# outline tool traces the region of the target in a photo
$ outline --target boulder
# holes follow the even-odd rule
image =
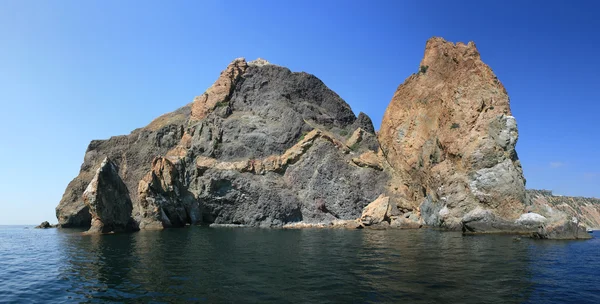
[[[357,128],[346,142],[346,146],[351,149],[356,146],[362,141],[364,132],[361,128]]]
[[[577,219],[569,220],[563,217],[563,219],[546,224],[539,227],[538,231],[533,233],[532,236],[534,238],[545,239],[552,239],[559,240],[563,239],[567,240],[574,239],[589,239],[593,237],[587,232],[585,227],[579,223]]]
[[[390,203],[390,198],[382,194],[375,200],[369,204],[365,207],[360,218],[361,223],[366,226],[369,226],[379,224],[386,221],[389,225],[390,220],[390,216],[392,212],[392,206]]]
[[[361,222],[360,220],[334,220],[332,223],[333,228],[353,229],[360,229],[364,228],[364,226]]]
[[[548,221],[549,220],[545,217],[539,214],[535,213],[525,213],[527,214],[523,214],[514,222],[519,225],[532,226],[538,226],[542,225]]]
[[[353,158],[352,157],[352,162],[358,166],[362,167],[371,168],[378,170],[383,170],[383,168],[380,157],[372,151],[368,151],[364,153],[362,153],[359,157]]]
[[[423,226],[420,222],[418,218],[419,217],[413,216],[406,217],[404,216],[395,216],[391,218],[390,227],[394,228],[407,229],[417,229],[422,227]]]
[[[528,234],[537,229],[537,226],[530,226],[523,224],[528,222],[523,222],[511,221],[499,216],[492,210],[479,207],[464,215],[461,221],[463,233],[505,233]]]

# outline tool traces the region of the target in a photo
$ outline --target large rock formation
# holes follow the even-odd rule
[[[419,211],[425,225],[459,229],[465,224],[476,223],[479,230],[495,230],[495,219],[515,220],[525,211],[525,181],[515,148],[518,136],[515,118],[511,115],[508,96],[504,87],[486,64],[482,62],[474,43],[450,43],[441,38],[432,38],[427,43],[424,57],[421,62],[419,71],[408,78],[397,90],[385,113],[379,133],[379,141],[384,155],[395,174],[391,192],[396,192],[406,204]]]
[[[118,169],[117,175],[122,179],[132,201],[132,216],[140,229],[158,229],[183,226],[187,224],[233,224],[259,226],[279,226],[292,222],[320,223],[354,219],[361,215],[363,207],[383,193],[388,176],[381,168],[375,155],[378,145],[370,118],[362,113],[357,117],[343,100],[314,76],[304,73],[295,73],[262,60],[247,62],[243,59],[235,59],[222,73],[212,86],[190,104],[174,112],[161,116],[144,128],[135,130],[129,135],[94,141],[88,147],[80,173],[69,185],[57,209],[57,216],[63,228],[89,226],[95,215],[85,203],[83,194],[94,176],[94,172],[105,157],[109,157]],[[351,134],[358,134],[351,146],[345,144]]]
[[[511,116],[508,94],[489,67],[482,62],[474,44],[450,43],[438,37],[428,40],[420,69],[399,86],[386,112],[378,136],[369,117],[363,113],[356,116],[345,102],[313,75],[294,72],[261,59],[249,63],[240,57],[229,64],[212,86],[186,106],[157,118],[148,125],[127,135],[91,141],[79,174],[68,186],[56,211],[61,227],[92,227],[91,231],[103,232],[133,229],[159,229],[196,224],[278,227],[408,228],[439,227],[473,233],[505,232],[528,233],[541,238],[579,238],[582,226],[579,221],[539,211],[526,195],[524,178],[515,148],[518,136],[515,118]]]
[[[82,195],[84,203],[89,210],[91,218],[91,227],[87,233],[103,233],[129,231],[136,230],[138,225],[131,219],[132,203],[129,196],[129,192],[119,175],[116,167],[109,158],[105,158],[97,170],[95,175]]]

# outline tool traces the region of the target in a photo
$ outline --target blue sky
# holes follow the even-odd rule
[[[224,67],[235,57],[263,58],[296,71],[305,71],[316,75],[350,104],[357,115],[361,111],[368,113],[378,129],[384,111],[398,85],[419,67],[426,39],[439,35],[451,41],[475,41],[484,61],[489,64],[507,88],[520,131],[518,149],[529,188],[553,189],[557,194],[600,197],[599,127],[600,97],[600,5],[593,1],[343,1],[49,1],[5,0],[0,3],[0,126],[3,131],[0,143],[0,224],[32,224],[47,220],[55,222],[54,210],[68,182],[77,175],[88,141],[127,133],[150,122],[154,118],[188,103],[212,84]]]

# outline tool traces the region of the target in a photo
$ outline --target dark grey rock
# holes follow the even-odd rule
[[[39,229],[42,229],[55,228],[58,226],[56,225],[52,225],[47,221],[45,221],[43,222],[39,225],[33,228]]]
[[[83,201],[82,195],[105,157],[109,157],[114,164],[119,167],[119,174],[129,190],[132,201],[137,201],[137,186],[142,177],[149,171],[154,158],[165,154],[177,144],[183,133],[183,125],[189,116],[189,106],[185,106],[177,111],[161,116],[146,128],[137,129],[127,136],[116,136],[106,140],[93,140],[88,147],[78,176],[69,183],[61,200],[56,209],[56,214],[60,225],[65,228],[78,227],[90,227],[91,219],[89,210]],[[157,121],[169,124],[162,126]]]
[[[275,172],[260,174],[229,168],[197,169],[196,162],[197,157],[208,157],[219,162],[245,162],[282,154],[304,138],[312,129],[320,129],[341,142],[359,126],[368,132],[369,137],[357,147],[361,151],[378,148],[372,123],[364,113],[357,119],[348,105],[316,77],[306,73],[293,73],[289,69],[269,64],[251,64],[240,77],[234,77],[231,91],[199,120],[191,116],[190,105],[158,118],[145,128],[134,130],[130,135],[90,142],[79,176],[70,183],[57,209],[57,216],[62,227],[88,227],[92,221],[89,208],[83,203],[82,194],[105,156],[111,159],[129,194],[133,207],[132,216],[141,229],[161,229],[165,227],[179,227],[188,224],[229,224],[253,226],[281,226],[286,223],[304,221],[315,222],[357,218],[365,205],[385,191],[387,175],[380,170],[358,167],[350,161],[357,154],[328,140],[318,140],[294,161]]]
[[[330,141],[319,140],[299,162],[287,169],[284,178],[302,202],[302,212],[304,221],[311,222],[324,221],[327,213],[338,219],[348,220],[358,218],[361,214],[364,207],[374,200],[381,194],[385,192],[385,185],[388,178],[386,173],[375,169],[359,167],[350,164],[351,155],[346,155],[340,152]],[[326,212],[320,211],[318,206],[324,203]]]
[[[362,112],[360,112],[356,120],[353,124],[353,128],[355,129],[360,127],[362,129],[367,132],[372,134],[375,135],[375,129],[371,119],[368,115]]]
[[[433,200],[430,196],[427,196],[420,205],[421,215],[423,222],[426,226],[437,227],[441,226],[442,222],[439,213],[442,209],[442,204]]]
[[[131,217],[132,208],[132,204],[127,187],[121,179],[118,173],[118,168],[109,158],[105,158],[96,172],[96,174],[82,195],[85,203],[89,209],[92,220],[90,229],[87,233],[102,233],[132,231],[136,229],[137,225]]]
[[[199,195],[198,200],[202,207],[202,219],[204,223],[229,224],[270,227],[275,226],[281,226],[285,223],[301,221],[300,201],[285,184],[281,177],[275,173],[270,173],[263,175],[258,175],[225,170],[209,170],[198,178],[197,188],[204,189]]]
[[[586,228],[580,224],[576,219],[572,220],[562,219],[562,220],[540,226],[537,231],[532,234],[532,238],[547,239],[553,239],[557,240],[564,239],[568,240],[577,239],[588,239],[592,238],[588,232],[587,234]]]

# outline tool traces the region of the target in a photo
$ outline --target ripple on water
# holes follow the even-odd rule
[[[100,236],[85,236],[76,231],[62,230],[36,230],[19,227],[0,227],[0,302],[54,303],[91,302],[176,302],[189,301],[213,303],[224,302],[265,302],[278,303],[301,302],[336,303],[345,302],[430,303],[441,302],[464,303],[600,303],[598,254],[600,247],[598,239],[580,242],[560,242],[527,240],[515,243],[510,236],[463,236],[459,233],[441,232],[430,230],[381,231],[361,230],[324,230],[210,229],[201,227]]]

